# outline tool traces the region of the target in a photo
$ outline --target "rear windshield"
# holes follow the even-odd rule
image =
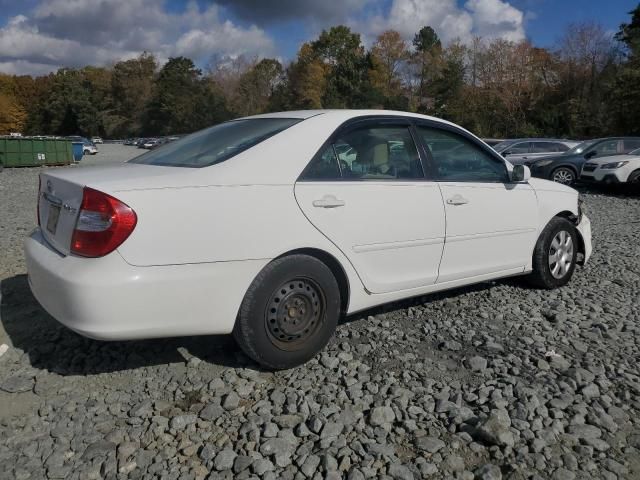
[[[281,118],[264,118],[260,119],[245,119],[230,121],[205,129],[146,153],[129,161],[129,163],[181,167],[200,168],[220,163],[252,147],[301,121],[301,119]]]

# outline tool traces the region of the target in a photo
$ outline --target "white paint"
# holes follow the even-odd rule
[[[295,182],[309,161],[334,130],[348,119],[364,115],[403,115],[420,118],[424,116],[386,111],[335,111],[283,113],[306,120],[221,164],[199,169],[126,164],[112,167],[48,170],[42,174],[42,195],[48,187],[64,204],[55,235],[37,228],[24,242],[31,287],[37,299],[57,320],[84,335],[102,339],[118,339],[231,333],[240,304],[251,282],[268,262],[290,251],[304,248],[319,250],[333,257],[343,268],[349,283],[348,313],[400,299],[531,271],[531,257],[537,238],[548,221],[559,213],[578,215],[576,190],[540,179],[507,184],[418,181],[373,181]],[[104,257],[88,259],[69,255],[69,245],[84,185],[108,193],[134,208],[139,220],[134,232],[116,251]],[[591,252],[590,221],[585,217],[577,229],[586,244],[586,260]],[[40,202],[41,225],[47,225],[48,202]],[[329,200],[336,208],[324,208]]]

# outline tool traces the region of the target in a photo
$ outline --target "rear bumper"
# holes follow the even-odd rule
[[[205,334],[226,334],[232,331],[240,304],[249,285],[268,260],[257,260],[146,267],[131,266],[116,252],[101,258],[92,259],[61,255],[46,242],[38,228],[25,241],[25,254],[31,290],[38,301],[54,318],[67,327],[87,337],[104,340],[119,340]]]
[[[589,218],[584,214],[579,224],[577,225],[577,229],[582,238],[584,246],[584,255],[583,264],[586,264],[589,260],[592,254],[592,242],[591,223]]]

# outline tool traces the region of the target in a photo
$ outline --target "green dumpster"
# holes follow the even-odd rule
[[[10,137],[0,137],[0,165],[7,167],[38,166],[47,165],[67,165],[73,163],[72,144],[68,139],[50,138]]]

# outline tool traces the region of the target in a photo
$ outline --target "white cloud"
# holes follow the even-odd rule
[[[393,0],[388,15],[378,15],[361,23],[361,28],[366,28],[369,35],[376,35],[387,29],[393,29],[399,31],[405,39],[410,40],[422,27],[427,25],[433,27],[445,43],[458,39],[464,42],[468,42],[475,36],[482,36],[486,38],[503,38],[508,40],[517,41],[525,38],[524,25],[524,13],[503,0],[469,0],[461,7],[457,0]]]
[[[171,13],[165,10],[162,2],[155,0],[43,0],[34,10],[12,17],[0,31],[0,71],[36,74],[55,70],[62,66],[102,65],[133,57],[145,50],[154,53],[161,60],[180,55],[188,56],[199,63],[205,63],[213,55],[271,55],[276,52],[272,39],[257,26],[242,27],[220,19],[218,7],[213,4],[203,9],[191,1],[183,13]]]

